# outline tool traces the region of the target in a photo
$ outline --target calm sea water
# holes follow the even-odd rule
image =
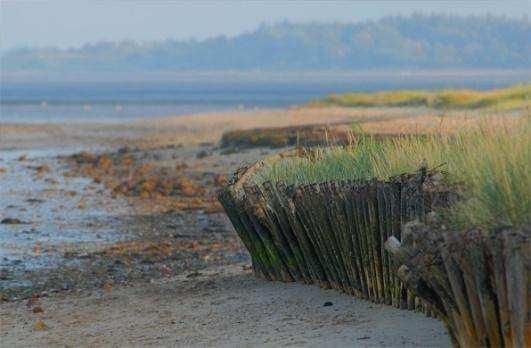
[[[465,88],[485,89],[504,86],[517,82],[514,78],[506,79],[484,77],[476,79],[467,78],[459,79],[429,78],[422,79],[405,77],[373,80],[352,80],[340,82],[266,82],[224,83],[220,82],[210,83],[167,83],[139,82],[117,83],[0,83],[0,122],[9,123],[72,122],[124,122],[142,118],[154,117],[236,109],[275,108],[301,104],[328,94],[352,91],[370,91],[406,88],[423,88],[427,89],[448,88]]]

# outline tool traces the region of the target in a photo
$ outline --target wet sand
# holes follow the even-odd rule
[[[250,260],[215,198],[215,179],[221,185],[229,170],[234,170],[242,160],[252,161],[264,154],[263,150],[250,150],[243,154],[215,155],[212,146],[171,147],[149,149],[117,150],[109,149],[103,152],[87,155],[96,159],[94,164],[77,163],[66,150],[61,155],[31,151],[6,151],[1,162],[5,169],[0,175],[1,188],[0,239],[0,297],[9,300],[24,299],[43,292],[74,291],[106,285],[148,281],[206,267],[212,264],[226,264]],[[144,193],[144,187],[150,187],[145,179],[171,184],[186,185],[182,191],[170,192],[164,195],[152,188]],[[138,187],[128,190],[121,186],[134,180]],[[197,153],[208,152],[207,158],[197,158]],[[145,168],[152,168],[144,174],[137,174]]]

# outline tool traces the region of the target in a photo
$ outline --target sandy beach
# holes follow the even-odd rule
[[[297,108],[172,116],[124,124],[1,124],[0,151],[1,214],[0,219],[0,333],[2,346],[72,345],[77,346],[155,345],[160,346],[347,346],[450,346],[449,340],[441,322],[419,314],[367,303],[337,292],[298,284],[268,283],[254,278],[250,271],[250,259],[216,200],[216,192],[241,164],[249,164],[280,149],[263,148],[223,149],[218,145],[222,134],[228,130],[278,126],[299,126],[311,124],[356,124],[373,133],[414,132],[453,129],[460,124],[474,125],[487,118],[494,122],[503,122],[499,114],[437,111],[419,108],[302,108]]]
[[[477,1],[192,1],[142,0],[124,1],[34,1],[0,0],[0,348],[29,347],[531,347],[531,251],[531,143],[531,0]]]
[[[94,290],[71,294],[57,294],[34,300],[31,305],[20,302],[7,303],[0,306],[1,340],[3,346],[148,346],[257,346],[276,347],[280,346],[335,347],[345,346],[368,347],[449,347],[450,342],[440,322],[417,313],[400,310],[355,299],[342,293],[299,284],[270,283],[255,279],[250,272],[242,269],[242,265],[236,264],[228,267],[204,269],[200,272],[154,281],[148,284]]]

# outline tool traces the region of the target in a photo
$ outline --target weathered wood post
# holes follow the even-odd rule
[[[445,323],[455,346],[464,347],[474,346],[489,347],[531,347],[531,229],[527,226],[519,229],[503,228],[489,230],[473,229],[462,231],[453,230],[439,223],[426,225],[417,223],[406,225],[404,230],[407,234],[401,241],[391,236],[386,243],[386,248],[400,265],[398,275],[411,291],[431,305],[431,307]]]

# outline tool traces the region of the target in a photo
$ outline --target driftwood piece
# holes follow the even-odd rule
[[[475,229],[464,231],[447,230],[443,225],[434,223],[429,225],[417,224],[409,228],[411,237],[401,242],[391,237],[386,243],[386,248],[401,266],[398,275],[411,291],[431,305],[431,307],[445,323],[455,346],[464,347],[472,346],[491,347],[531,347],[530,283],[531,255],[531,230],[528,225],[518,229],[507,228],[488,230]]]

